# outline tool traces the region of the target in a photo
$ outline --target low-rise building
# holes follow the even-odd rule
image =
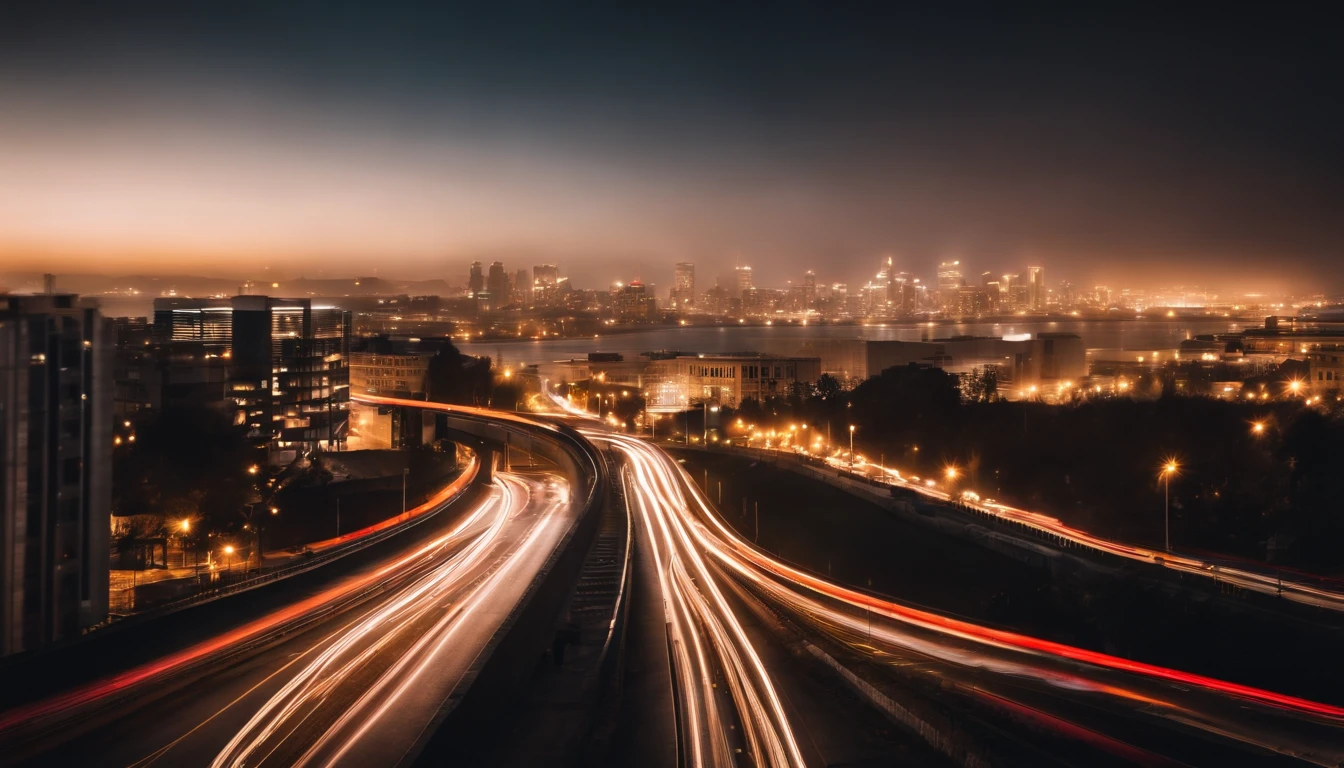
[[[813,385],[821,376],[821,359],[816,357],[798,357],[751,353],[730,353],[726,354],[683,355],[672,358],[652,361],[654,377],[659,382],[673,381],[685,395],[686,405],[708,401],[733,408],[746,399],[764,400],[769,397],[787,395],[798,385]]]
[[[952,373],[968,373],[977,368],[992,367],[998,372],[1001,385],[1010,384],[1015,388],[1042,386],[1080,379],[1087,375],[1086,350],[1080,335],[1064,333],[1038,333],[1033,336],[1018,338],[964,336],[916,341],[884,340],[830,340],[814,343],[810,348],[821,358],[823,370],[843,380],[862,381],[892,367],[919,364],[940,368]]]

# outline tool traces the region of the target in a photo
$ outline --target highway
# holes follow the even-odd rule
[[[305,630],[207,672],[174,694],[112,715],[88,704],[90,691],[168,684],[172,670],[163,668],[172,659],[90,686],[90,690],[5,715],[0,740],[37,734],[44,750],[29,754],[34,764],[154,766],[159,765],[397,765],[418,746],[461,689],[478,657],[578,514],[562,477],[499,473],[488,493],[448,531],[389,561],[346,577],[322,593],[302,600],[282,613],[287,616],[330,610],[330,615]],[[274,626],[283,617],[269,616],[208,644],[219,652],[254,635],[258,627]],[[98,726],[71,739],[62,729],[90,710],[100,715]],[[210,648],[184,651],[197,669]]]
[[[920,672],[976,694],[990,708],[1049,727],[1064,739],[1081,741],[1121,759],[1162,762],[1175,744],[1177,753],[1197,745],[1197,754],[1284,755],[1328,766],[1344,762],[1344,708],[1146,664],[956,620],[845,587],[793,567],[750,545],[726,524],[676,462],[651,444],[625,437],[624,450],[643,456],[641,486],[663,497],[660,503],[689,550],[703,552],[777,607],[805,621],[810,628],[861,657],[892,666],[921,665]]]
[[[1063,523],[1057,519],[1040,513],[1023,510],[983,498],[973,491],[962,491],[952,496],[935,479],[903,474],[895,469],[862,461],[860,457],[856,457],[855,471],[883,482],[941,501],[956,501],[981,512],[1031,528],[1077,546],[1086,547],[1106,554],[1218,580],[1252,592],[1276,596],[1303,604],[1334,611],[1344,611],[1344,586],[1333,580],[1318,578],[1313,581],[1308,574],[1252,566],[1228,560],[1218,561],[1152,549],[1098,537]],[[827,465],[845,472],[851,466],[847,455],[826,456]]]
[[[738,766],[736,755],[742,753],[753,765],[798,766],[805,764],[783,704],[769,674],[711,568],[689,532],[685,509],[660,451],[637,439],[592,428],[582,433],[596,443],[608,445],[623,456],[627,474],[624,479],[638,534],[647,543],[658,577],[675,680],[678,739],[684,764],[695,766]]]

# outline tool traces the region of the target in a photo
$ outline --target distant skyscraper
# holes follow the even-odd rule
[[[672,310],[684,312],[695,306],[695,264],[688,262],[676,263],[674,270],[674,280],[671,295]]]
[[[509,278],[502,262],[495,261],[490,266],[486,281],[486,291],[489,295],[490,309],[498,309],[508,304],[510,300]]]
[[[1003,274],[1000,282],[1001,298],[1001,308],[1006,311],[1013,311],[1026,308],[1023,305],[1025,300],[1020,300],[1019,295],[1023,286],[1020,274]]]
[[[0,656],[31,649],[80,634],[81,630],[105,620],[108,613],[113,395],[111,326],[92,303],[80,301],[73,295],[53,294],[36,296],[0,296]]]
[[[940,303],[945,310],[954,309],[959,303],[959,290],[963,283],[963,276],[959,260],[940,262],[937,272],[937,285]]]
[[[735,268],[736,286],[736,297],[740,298],[748,291],[754,288],[752,269],[750,266],[740,266]]]
[[[891,275],[891,287],[889,293],[889,301],[896,315],[912,315],[917,308],[917,285],[920,281],[907,272],[901,272]]]
[[[468,289],[470,297],[475,298],[485,290],[485,284],[483,270],[481,262],[477,261],[471,264],[469,274]]]
[[[519,269],[515,274],[512,284],[512,295],[513,303],[525,308],[533,305],[533,282],[527,269]]]
[[[653,295],[641,281],[634,280],[615,291],[613,298],[613,311],[618,318],[626,320],[645,320],[653,318],[656,314],[656,301]]]
[[[802,288],[803,308],[806,310],[815,310],[817,307],[817,292],[815,271],[811,270],[807,270],[804,275],[803,279]]]
[[[560,282],[556,265],[550,264],[533,266],[532,287],[533,292],[532,301],[534,305],[546,307],[553,306],[557,303]]]
[[[1032,311],[1044,311],[1046,307],[1047,293],[1044,280],[1044,268],[1040,266],[1028,266],[1028,275],[1029,303]]]

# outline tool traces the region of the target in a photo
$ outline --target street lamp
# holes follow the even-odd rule
[[[1171,476],[1177,473],[1179,469],[1178,461],[1170,458],[1163,466],[1161,472],[1161,477],[1164,482],[1164,518],[1165,540],[1165,550],[1170,553],[1169,506],[1169,485]]]
[[[226,555],[226,570],[231,571],[231,557],[234,552],[234,547],[231,545],[227,545],[223,548]]]
[[[1255,436],[1259,436],[1263,434],[1265,430],[1265,422],[1254,422],[1252,426],[1252,432]]]
[[[851,474],[854,470],[854,444],[853,446],[854,434],[856,429],[855,425],[849,425],[850,443],[850,450],[849,448],[850,456],[850,468]]]

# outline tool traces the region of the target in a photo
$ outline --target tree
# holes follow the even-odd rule
[[[840,395],[841,391],[841,387],[840,382],[828,373],[823,373],[816,383],[816,392],[818,397],[823,400],[829,400]]]

